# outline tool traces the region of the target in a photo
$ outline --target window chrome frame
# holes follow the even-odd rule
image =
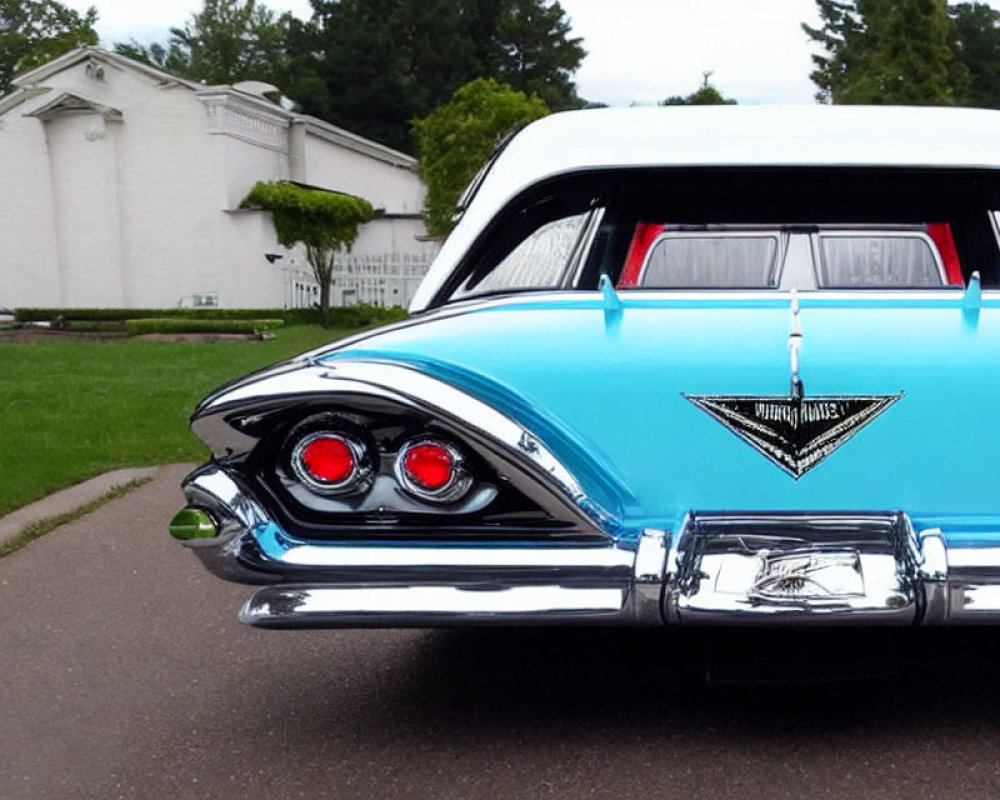
[[[993,233],[996,246],[998,251],[1000,251],[1000,210],[988,211],[988,215]]]
[[[606,212],[606,206],[599,205],[592,208],[584,224],[575,246],[571,252],[560,288],[569,289],[579,288],[583,270],[591,253],[593,246]]]

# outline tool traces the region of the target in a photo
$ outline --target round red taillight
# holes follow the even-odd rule
[[[404,456],[403,465],[406,474],[414,483],[428,490],[439,490],[453,480],[455,465],[453,456],[449,449],[437,443],[421,443],[407,449]]]
[[[327,483],[340,483],[349,477],[356,464],[353,452],[345,440],[335,436],[322,436],[307,443],[302,449],[300,456],[302,466],[309,475],[315,479]]]
[[[454,445],[431,439],[414,439],[401,448],[395,461],[395,474],[398,482],[405,491],[420,499],[436,503],[451,503],[464,496],[472,485],[472,477],[465,468],[462,454]]]
[[[359,443],[344,435],[328,431],[321,431],[306,436],[296,443],[291,455],[291,465],[297,478],[312,489],[321,492],[339,492],[360,489],[371,469],[365,462],[365,448]]]

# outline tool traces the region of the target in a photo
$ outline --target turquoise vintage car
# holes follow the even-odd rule
[[[266,627],[426,626],[461,624],[915,624],[1000,621],[1000,428],[991,418],[1000,405],[1000,297],[989,290],[1000,281],[1000,112],[956,109],[677,107],[571,112],[535,122],[509,140],[467,191],[460,220],[426,277],[405,322],[346,339],[227,385],[200,403],[191,423],[213,455],[183,483],[188,502],[171,532],[222,578],[261,585],[239,613],[243,622]]]

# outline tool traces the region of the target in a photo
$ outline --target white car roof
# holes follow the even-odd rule
[[[449,236],[411,303],[410,311],[423,311],[453,270],[462,255],[497,212],[519,192],[544,179],[581,171],[650,167],[758,167],[915,167],[1000,169],[1000,111],[966,108],[830,106],[742,106],[732,105],[583,110],[555,114],[535,122],[516,135],[496,161],[455,230]]]

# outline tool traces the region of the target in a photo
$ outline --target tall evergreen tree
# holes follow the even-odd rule
[[[559,2],[548,5],[542,0],[507,0],[499,6],[494,19],[495,28],[492,37],[482,40],[488,51],[481,54],[484,73],[528,95],[536,95],[555,111],[582,107],[583,103],[577,95],[572,76],[586,55],[581,38],[570,38],[570,24]]]
[[[955,40],[953,48],[956,59],[968,72],[968,85],[961,104],[980,107],[1000,108],[1000,12],[981,2],[959,4],[950,8],[949,12],[953,23]]]
[[[813,28],[803,22],[802,28],[812,40],[822,47],[822,52],[811,56],[816,69],[809,75],[818,88],[815,99],[824,103],[836,102],[850,76],[856,70],[869,49],[863,17],[854,0],[816,0],[820,16],[823,23],[820,28]]]
[[[97,45],[98,38],[94,27],[98,18],[97,10],[91,6],[83,15],[53,0],[0,0],[0,96],[11,90],[11,81],[18,74],[38,66],[81,44]]]
[[[945,0],[895,0],[874,5],[869,17],[869,29],[875,43],[867,61],[869,69],[848,85],[843,101],[850,103],[923,105],[946,105],[955,103],[958,98],[949,67],[953,57],[950,47],[950,26]]]
[[[851,2],[836,0],[816,0],[824,25],[817,29],[802,25],[810,38],[824,47],[824,53],[813,57],[817,68],[811,76],[819,88],[818,98],[826,102],[883,104],[946,105],[960,101],[965,88],[966,72],[955,65],[951,46],[953,35],[945,0],[858,0]]]

